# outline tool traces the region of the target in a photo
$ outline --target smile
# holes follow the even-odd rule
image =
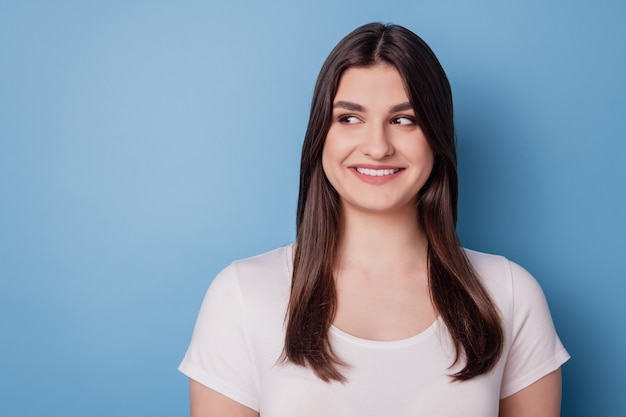
[[[356,171],[361,174],[376,177],[380,177],[394,174],[400,171],[400,169],[399,168],[391,169],[374,169],[362,168],[356,167]]]

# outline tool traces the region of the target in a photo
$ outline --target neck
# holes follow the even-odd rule
[[[387,214],[360,212],[344,213],[344,223],[342,237],[339,250],[338,269],[355,268],[376,271],[422,268],[426,266],[427,248],[427,240],[418,220],[415,210],[402,213],[393,213]]]

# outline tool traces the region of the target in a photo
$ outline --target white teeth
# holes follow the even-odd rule
[[[379,170],[374,169],[362,168],[357,167],[356,170],[361,174],[371,176],[384,176],[393,174],[397,173],[400,169],[396,168],[397,169],[377,169]]]

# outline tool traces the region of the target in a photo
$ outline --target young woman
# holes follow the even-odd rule
[[[191,409],[192,417],[247,416],[280,417],[309,416],[375,416],[554,417],[559,415],[561,388],[560,366],[569,358],[555,332],[545,298],[536,281],[525,270],[504,258],[462,249],[455,231],[457,212],[457,176],[452,101],[448,79],[434,54],[418,36],[397,25],[370,24],[360,27],[341,40],[324,63],[315,88],[309,123],[302,150],[296,244],[234,263],[222,271],[211,284],[198,317],[191,345],[179,369],[190,377]]]

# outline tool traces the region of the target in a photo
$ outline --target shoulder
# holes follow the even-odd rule
[[[274,274],[287,272],[291,268],[292,250],[293,245],[287,245],[255,256],[235,261],[228,268],[235,269],[240,276],[244,277],[265,275],[266,274]]]
[[[490,278],[496,276],[502,277],[510,274],[510,261],[506,258],[499,255],[489,254],[465,248],[465,253],[470,262],[475,270],[481,278]]]
[[[531,308],[535,303],[544,304],[545,298],[542,290],[536,279],[523,267],[503,256],[483,253],[465,248],[465,253],[484,286],[491,294],[503,313],[524,310],[524,306]]]
[[[535,279],[528,271],[518,264],[510,260],[503,256],[484,253],[465,248],[465,252],[473,268],[486,285],[501,284],[508,281],[516,286],[520,286],[530,290],[539,286]]]
[[[248,258],[235,261],[228,268],[233,270],[242,289],[253,292],[260,291],[270,291],[274,292],[278,290],[286,287],[290,288],[292,265],[292,245],[288,245],[265,253]]]
[[[256,305],[281,302],[288,298],[291,284],[292,256],[292,245],[287,245],[259,255],[234,261],[220,272],[214,279],[209,288],[207,295],[211,294],[213,299],[218,298],[236,298],[239,303],[250,308]]]
[[[288,245],[255,256],[234,261],[222,270],[215,278],[212,285],[220,285],[236,281],[241,285],[252,285],[261,283],[267,285],[276,282],[284,281],[286,277],[290,277],[292,266],[291,256],[292,250],[292,245]]]
[[[501,387],[501,398],[507,397],[530,385],[561,366],[569,357],[555,330],[545,295],[539,283],[526,269],[504,257],[482,253],[466,249],[466,254],[476,273],[502,314],[502,321],[506,339],[504,352],[501,361],[503,365],[503,377]]]
[[[484,253],[468,249],[465,250],[466,255],[476,273],[485,287],[492,295],[496,301],[501,301],[508,298],[511,293],[512,288],[512,284],[511,262],[506,258],[502,256]]]
[[[282,332],[283,319],[290,286],[290,275],[291,247],[287,246],[253,257],[236,261],[225,268],[214,278],[206,294],[198,315],[191,343],[180,367],[182,372],[209,388],[253,409],[258,410],[259,386],[259,370],[270,368],[280,355],[284,338]]]
[[[202,303],[196,324],[196,328],[199,344],[226,346],[227,351],[234,344],[243,343],[254,351],[276,341],[280,342],[283,320],[289,298],[291,277],[290,270],[291,246],[286,246],[260,255],[235,261],[221,271],[210,284]]]

